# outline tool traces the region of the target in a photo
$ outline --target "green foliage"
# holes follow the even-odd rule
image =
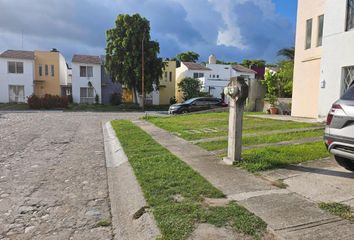
[[[99,95],[97,93],[95,96],[95,104],[99,104]]]
[[[142,64],[142,43],[144,43],[144,52],[145,70],[144,74],[145,78],[145,92],[149,93],[149,92],[153,91],[153,84],[159,85],[159,80],[162,74],[164,67],[163,59],[158,57],[158,55],[160,50],[158,42],[150,40],[150,25],[149,21],[138,14],[131,15],[125,14],[120,14],[116,19],[114,28],[108,30],[106,34],[107,36],[105,66],[114,81],[118,81],[134,91],[136,90],[141,94]]]
[[[262,80],[262,84],[266,87],[266,96],[265,94],[266,100],[272,105],[270,106],[274,106],[277,100],[277,88],[279,79],[278,78],[278,74],[267,70],[264,77],[264,80]]]
[[[235,62],[229,62],[221,60],[217,60],[216,62],[217,64],[232,65],[236,65],[239,63]]]
[[[348,205],[343,204],[334,202],[327,203],[323,202],[322,201],[319,205],[320,208],[332,214],[348,220],[354,221],[354,217],[353,217],[350,206]]]
[[[285,59],[290,61],[294,61],[295,53],[295,48],[293,47],[289,48],[285,48],[281,49],[277,52],[277,56],[281,56],[286,58]]]
[[[182,52],[184,53],[177,54],[176,59],[181,62],[197,62],[200,56],[199,54],[192,51],[188,51],[186,52]]]
[[[169,101],[170,103],[170,105],[176,104],[177,102],[175,95],[174,97],[171,97]]]
[[[259,67],[265,67],[266,63],[266,61],[261,59],[250,60],[246,59],[244,60],[242,60],[241,65],[246,67],[248,68],[252,66],[253,65],[255,65]]]
[[[236,231],[253,236],[254,238],[259,239],[266,230],[266,223],[256,216],[234,202],[222,207],[210,207],[205,205],[204,198],[221,198],[225,197],[223,193],[210,184],[209,182],[193,169],[155,141],[144,131],[129,121],[120,121],[112,121],[113,126],[132,167],[143,192],[146,200],[162,233],[161,239],[187,239],[198,223],[208,223],[219,227],[230,226]],[[175,200],[176,195],[184,197],[180,202]]]
[[[187,77],[187,78],[182,79],[178,84],[179,89],[183,92],[183,99],[186,100],[197,97],[204,96],[205,96],[205,93],[201,93],[201,82],[197,79]]]
[[[280,69],[278,73],[278,89],[277,89],[279,98],[280,97],[291,97],[292,95],[293,82],[293,78],[294,62],[292,61],[281,61],[279,64]]]

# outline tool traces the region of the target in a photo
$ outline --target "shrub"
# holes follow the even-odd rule
[[[113,93],[110,97],[110,101],[111,105],[120,105],[122,102],[122,95],[120,93],[117,92]]]
[[[67,108],[69,103],[69,98],[66,96],[61,96],[63,97],[46,94],[44,97],[39,97],[35,95],[28,97],[28,104],[30,109],[58,109]]]
[[[176,97],[171,97],[169,101],[170,103],[170,105],[176,104],[177,102]]]
[[[99,95],[97,93],[95,96],[95,104],[99,104]]]

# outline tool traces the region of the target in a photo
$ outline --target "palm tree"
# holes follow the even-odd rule
[[[294,61],[295,52],[295,48],[293,47],[289,48],[285,48],[281,49],[277,52],[277,56],[281,56],[286,58],[287,60]]]

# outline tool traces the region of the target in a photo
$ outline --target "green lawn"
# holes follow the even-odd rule
[[[22,103],[17,103],[19,104],[13,103],[0,103],[0,110],[27,110],[29,109],[28,104]]]
[[[165,117],[148,117],[146,120],[161,128],[173,133],[178,136],[187,140],[196,140],[206,138],[222,136],[227,136],[228,120],[228,114],[226,111],[221,113],[214,113],[192,114],[173,116],[167,118]],[[290,121],[283,121],[250,117],[253,114],[245,113],[244,122],[244,133],[262,133],[277,130],[294,129],[318,126],[318,124],[302,123]],[[196,130],[200,132],[195,132]]]
[[[323,210],[328,212],[332,214],[340,217],[344,219],[351,220],[349,221],[354,222],[354,217],[352,213],[351,208],[349,205],[333,202],[325,203],[326,202],[321,202],[320,204],[319,202],[319,207]]]
[[[299,140],[304,138],[319,137],[323,136],[324,130],[320,129],[318,130],[304,131],[288,133],[268,135],[252,136],[243,136],[243,144],[244,146],[248,146],[269,143],[275,143],[284,141]],[[197,145],[209,151],[219,150],[228,148],[227,147],[227,140],[219,140],[221,141],[217,141],[197,143]]]
[[[251,172],[262,171],[285,166],[291,164],[296,164],[307,161],[321,159],[329,156],[329,154],[325,147],[323,142],[323,141],[297,145],[275,146],[267,147],[243,151],[242,156],[243,160],[236,165],[247,170]]]
[[[186,164],[155,141],[148,134],[132,123],[128,121],[112,121],[112,125],[128,157],[146,199],[152,211],[163,236],[162,239],[187,239],[198,223],[209,223],[219,227],[224,226],[232,227],[236,231],[252,236],[256,239],[260,238],[266,230],[266,223],[256,216],[237,204],[236,202],[232,202],[223,207],[214,207],[206,206],[202,199],[206,198],[223,198],[224,194],[213,186],[206,180]],[[180,196],[181,201],[176,200],[175,196]]]

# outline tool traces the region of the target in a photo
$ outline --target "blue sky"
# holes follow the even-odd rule
[[[215,54],[218,59],[229,61],[240,61],[244,59],[265,59],[270,62],[277,62],[276,52],[281,48],[294,46],[296,11],[297,0],[136,0],[33,0],[0,0],[0,51],[8,49],[22,49],[22,31],[23,33],[23,48],[27,50],[48,50],[54,47],[60,50],[70,63],[73,53],[100,55],[104,54],[105,40],[105,31],[109,28],[113,27],[116,16],[121,13],[139,13],[151,21],[152,38],[160,43],[161,57],[173,57],[179,52],[191,50],[201,54],[200,61],[205,61],[210,54]]]

